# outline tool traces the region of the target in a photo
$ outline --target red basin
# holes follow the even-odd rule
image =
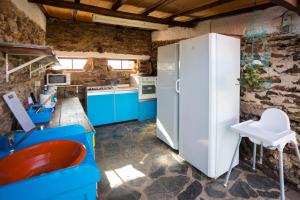
[[[86,152],[85,146],[78,142],[67,140],[57,140],[53,141],[50,141],[30,146],[15,152],[11,155],[7,156],[0,160],[0,185],[4,185],[25,179],[45,173],[77,165],[81,163],[85,156]]]

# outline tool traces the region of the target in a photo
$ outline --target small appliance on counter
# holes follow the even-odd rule
[[[46,80],[46,84],[49,86],[68,85],[72,84],[71,83],[71,79],[70,74],[47,74]]]
[[[114,93],[114,87],[112,86],[91,86],[93,87],[88,87],[86,88],[86,92],[87,96],[89,96],[101,94],[107,94]]]

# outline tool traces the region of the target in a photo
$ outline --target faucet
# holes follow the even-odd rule
[[[34,127],[33,129],[32,129],[26,133],[25,134],[19,141],[15,142],[13,138],[14,138],[14,137],[13,133],[10,137],[9,135],[8,141],[8,145],[9,151],[11,154],[14,153],[14,152],[18,145],[19,145],[27,138],[32,134],[35,129]]]

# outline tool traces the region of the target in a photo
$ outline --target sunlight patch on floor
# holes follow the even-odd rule
[[[163,135],[164,137],[167,141],[167,142],[170,146],[174,146],[174,144],[171,138],[169,133],[167,131],[162,124],[158,118],[157,120],[157,127]]]
[[[173,158],[178,162],[180,163],[184,162],[184,159],[182,158],[177,154],[173,152],[170,153]]]
[[[148,157],[148,154],[145,154],[139,163],[140,164],[144,164],[144,160]]]
[[[126,182],[137,179],[138,178],[145,177],[145,174],[136,169],[131,165],[127,165],[123,167],[113,170],[105,171],[105,174],[109,182],[111,188],[114,188],[119,186]]]

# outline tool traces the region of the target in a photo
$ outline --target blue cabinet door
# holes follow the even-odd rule
[[[155,119],[157,115],[157,103],[156,99],[152,99],[154,100],[147,100],[139,102],[139,110],[138,119],[139,121],[143,121],[153,119]]]
[[[115,101],[116,111],[115,109],[116,117],[116,122],[119,122],[133,120],[138,118],[138,92],[136,91],[126,91],[120,92],[122,91],[115,93]]]
[[[114,101],[114,94],[103,94],[99,95],[87,96],[87,111],[88,117],[92,124],[94,126],[107,124],[114,123],[115,119],[115,113],[114,115],[115,110]]]

